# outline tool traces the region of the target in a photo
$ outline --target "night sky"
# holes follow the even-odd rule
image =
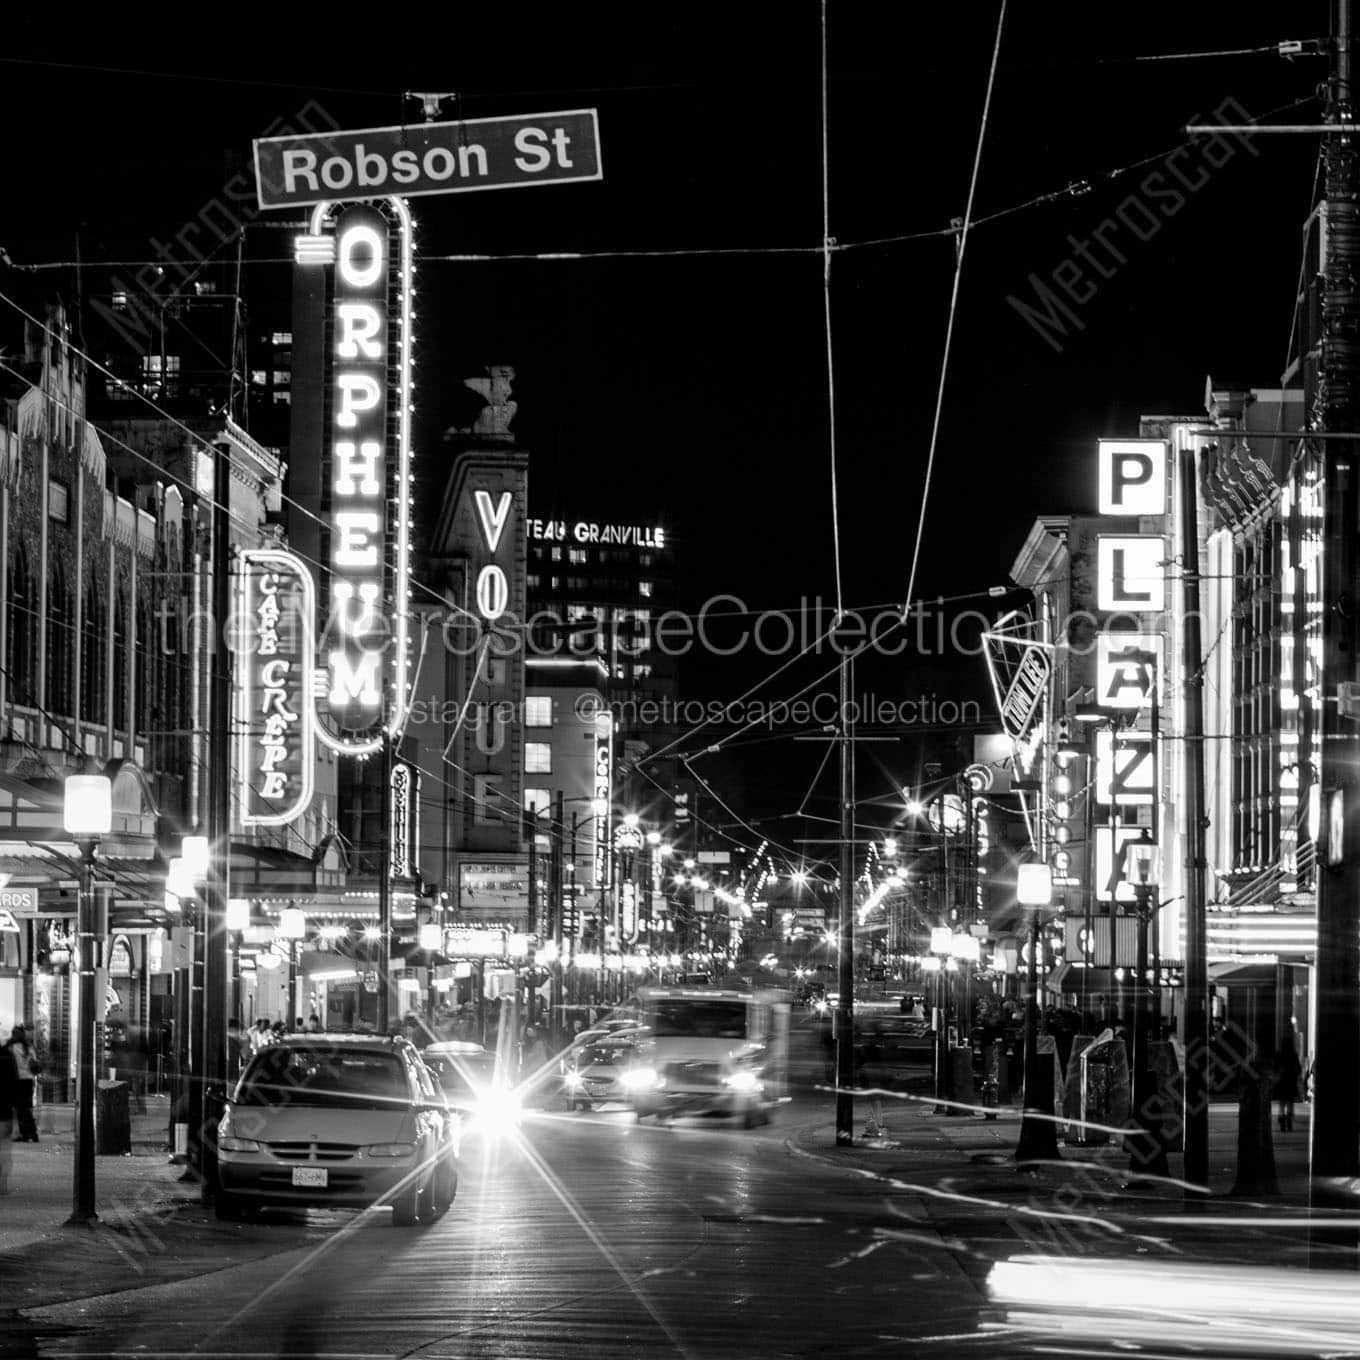
[[[71,259],[77,234],[88,263],[147,258],[149,238],[170,239],[249,157],[251,139],[313,98],[347,128],[420,120],[405,90],[458,90],[465,117],[598,107],[604,182],[418,200],[422,454],[437,460],[460,378],[494,362],[516,367],[519,441],[531,451],[534,504],[573,504],[586,518],[666,525],[681,552],[684,606],[730,591],[754,608],[795,607],[802,596],[834,599],[821,244],[820,5],[787,0],[771,4],[453,6],[435,22],[413,10],[369,33],[351,19],[284,33],[246,12],[220,9],[203,37],[142,10],[124,27],[39,30],[10,22],[0,66],[6,183],[0,242],[16,267]],[[1325,5],[1020,5],[1011,0],[974,211],[981,220],[1083,180],[1090,186],[979,224],[969,238],[917,594],[964,597],[1000,584],[1035,515],[1092,508],[1096,437],[1135,431],[1139,413],[1199,413],[1206,375],[1275,386],[1287,347],[1303,222],[1311,206],[1316,138],[1261,138],[1208,169],[1200,146],[1177,162],[1197,188],[1177,191],[1166,160],[1188,122],[1235,100],[1237,114],[1311,122],[1325,62],[1262,54],[1141,62],[1139,56],[1258,47],[1325,33]],[[845,603],[887,605],[905,598],[955,258],[950,236],[859,244],[942,229],[963,212],[998,13],[994,2],[931,6],[830,0],[830,181],[834,343]],[[700,766],[750,816],[792,811],[822,752],[784,739]],[[980,659],[906,656],[862,667],[859,687],[886,696],[986,697]],[[1034,332],[1007,298],[1034,300],[1029,275],[1051,281],[1067,262],[1097,287],[1053,345]],[[285,303],[289,232],[250,231],[249,307],[258,318]],[[746,649],[734,658],[690,660],[682,674],[687,695],[732,698],[780,663]],[[920,757],[953,737],[931,732],[924,741],[865,749],[860,794],[870,799],[917,777]],[[662,252],[646,258],[439,264],[449,253]],[[1110,253],[1083,265],[1067,236],[1087,240],[1104,221]],[[806,665],[782,675],[772,694],[787,694],[819,673]],[[73,270],[39,276],[48,287],[74,292]]]

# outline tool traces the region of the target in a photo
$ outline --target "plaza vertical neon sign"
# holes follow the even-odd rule
[[[316,689],[318,736],[338,753],[360,757],[380,750],[384,735],[400,732],[407,704],[409,657],[408,624],[410,505],[411,222],[405,203],[389,199],[390,216],[374,204],[346,206],[335,219],[334,280],[330,330],[330,542],[325,625],[321,645],[322,675]],[[322,206],[313,214],[311,242],[317,242],[330,207]]]

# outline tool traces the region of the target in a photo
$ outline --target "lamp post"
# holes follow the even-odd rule
[[[1139,839],[1125,846],[1125,876],[1132,883],[1136,899],[1137,921],[1136,963],[1133,991],[1134,1022],[1132,1032],[1134,1047],[1133,1069],[1136,1083],[1138,1074],[1146,1065],[1148,1034],[1147,998],[1148,984],[1149,924],[1156,909],[1154,902],[1159,874],[1159,849],[1145,827]]]
[[[1134,989],[1132,1084],[1135,1119],[1141,1132],[1130,1148],[1135,1169],[1163,1176],[1167,1174],[1166,1153],[1160,1135],[1161,1122],[1153,1108],[1156,1095],[1154,1076],[1149,1066],[1148,961],[1149,924],[1156,910],[1156,896],[1160,875],[1159,848],[1145,827],[1139,839],[1125,847],[1126,877],[1133,883],[1137,907],[1137,938]]]
[[[952,933],[948,926],[932,928],[930,939],[930,948],[937,976],[934,1012],[934,1033],[936,1114],[947,1114],[949,1090],[948,1053],[946,1027],[948,1019],[945,961],[950,955],[952,944]]]
[[[110,832],[112,824],[111,781],[102,775],[73,775],[65,779],[63,818],[66,831],[74,838],[80,853],[78,912],[79,992],[76,1039],[77,1055],[77,1116],[73,1188],[73,1211],[67,1223],[74,1226],[90,1226],[99,1221],[95,1206],[95,1141],[96,1059],[95,1047],[96,977],[96,944],[102,933],[96,915],[93,882],[93,866],[99,839]]]
[[[1024,1053],[1024,1111],[1016,1157],[1018,1161],[1056,1160],[1058,1156],[1051,1081],[1051,1065],[1046,1072],[1039,1065],[1037,1050],[1038,1031],[1037,964],[1041,940],[1041,914],[1052,903],[1052,880],[1050,867],[1043,862],[1020,864],[1017,875],[1017,902],[1028,910],[1030,918],[1030,952],[1028,962],[1028,993],[1025,1014]]]

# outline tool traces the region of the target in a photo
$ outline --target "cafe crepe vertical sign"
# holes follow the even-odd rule
[[[311,573],[299,558],[281,549],[245,549],[238,558],[236,620],[238,817],[242,827],[286,825],[305,812],[312,798],[314,773],[314,716],[312,706],[315,594]]]

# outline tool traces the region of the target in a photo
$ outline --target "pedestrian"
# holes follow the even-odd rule
[[[13,1052],[9,1045],[0,1046],[0,1195],[7,1195],[10,1191],[10,1171],[12,1163],[12,1138],[14,1127],[14,1111],[18,1096],[18,1073]]]
[[[310,1034],[321,1033],[323,1028],[319,1017],[314,1011],[308,1018],[306,1028],[306,1032]]]
[[[1289,1028],[1285,1033],[1281,1047],[1275,1058],[1275,1078],[1273,1097],[1279,1104],[1278,1126],[1281,1132],[1292,1132],[1294,1124],[1293,1107],[1299,1096],[1299,1087],[1302,1067],[1296,1048],[1293,1030]]]
[[[228,1066],[227,1075],[229,1081],[234,1082],[240,1075],[249,1054],[249,1041],[242,1031],[239,1019],[232,1015],[227,1021]]]
[[[41,1065],[28,1041],[25,1026],[16,1023],[11,1033],[8,1045],[15,1066],[16,1084],[13,1106],[17,1129],[16,1141],[39,1142],[38,1133],[34,1119],[33,1108],[35,1078],[41,1073]]]
[[[526,1097],[537,1090],[546,1075],[549,1065],[549,1058],[546,1046],[541,1034],[534,1026],[526,1026],[522,1051],[521,1081]]]

